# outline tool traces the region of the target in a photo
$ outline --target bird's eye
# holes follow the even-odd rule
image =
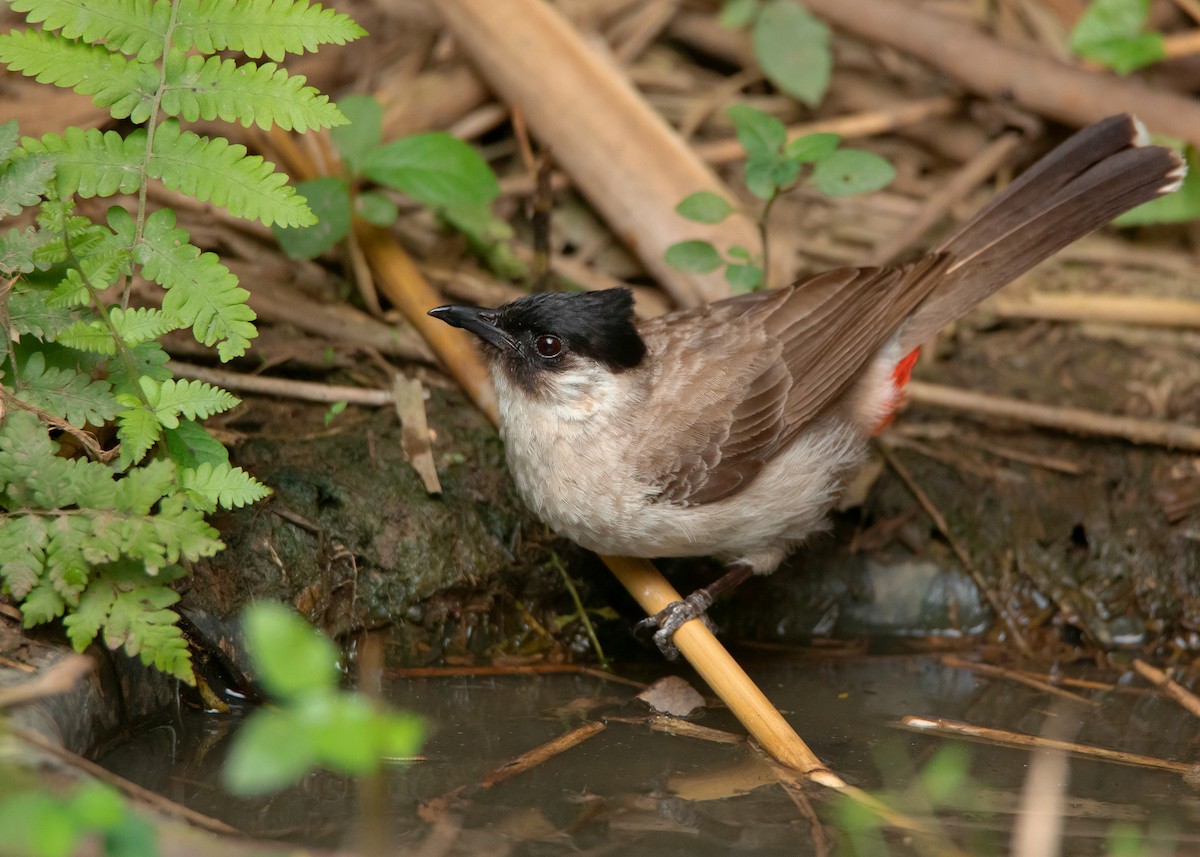
[[[561,341],[558,337],[546,334],[538,337],[535,343],[535,347],[538,354],[543,358],[550,359],[559,356],[562,350],[562,345]]]

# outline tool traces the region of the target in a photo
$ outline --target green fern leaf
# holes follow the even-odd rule
[[[7,163],[12,156],[16,148],[19,137],[18,123],[16,119],[12,119],[0,125],[0,164]]]
[[[62,135],[48,134],[39,139],[25,138],[22,142],[23,149],[30,154],[57,153],[56,185],[60,195],[67,196],[74,194],[84,198],[136,192],[141,184],[140,172],[145,149],[145,131],[139,128],[123,139],[116,131],[101,132],[97,130],[68,127]]]
[[[201,0],[193,4],[185,4],[180,8],[174,34],[174,44],[184,50],[194,47],[204,55],[227,50],[240,51],[254,59],[264,55],[277,62],[282,61],[286,53],[314,52],[320,44],[344,44],[366,35],[365,31],[346,15],[303,0]]]
[[[77,311],[68,307],[51,307],[47,302],[50,293],[40,289],[21,289],[13,292],[10,296],[8,306],[9,326],[18,335],[30,335],[43,341],[52,341],[57,333],[77,320]]]
[[[132,395],[135,402],[140,391],[139,381],[140,377],[149,377],[159,381],[165,381],[172,377],[172,373],[167,367],[169,357],[157,341],[148,341],[129,349],[126,355],[127,360],[110,361],[108,366],[109,374],[107,379],[113,386],[114,399],[124,395]]]
[[[118,402],[126,407],[117,416],[117,435],[120,446],[119,464],[123,468],[139,463],[154,444],[160,437],[162,425],[154,413],[145,407],[137,397],[131,394],[121,394],[116,397]]]
[[[63,621],[67,635],[76,651],[81,652],[93,642],[110,613],[117,594],[116,590],[105,577],[97,577],[81,596],[77,605]]]
[[[46,561],[45,577],[68,605],[76,605],[87,583],[89,566],[83,555],[83,543],[90,534],[90,522],[83,516],[59,515],[49,527],[50,538],[45,551]]]
[[[347,124],[340,110],[315,88],[305,85],[305,76],[291,76],[273,63],[239,65],[232,59],[217,56],[183,55],[173,51],[166,65],[166,83],[160,105],[166,114],[181,117],[188,121],[221,119],[227,122],[241,122],[246,128],[255,123],[265,131],[276,125],[286,130],[304,131]]]
[[[195,469],[206,462],[213,466],[227,464],[229,460],[228,451],[222,443],[211,435],[200,423],[184,419],[177,428],[164,430],[163,434],[170,459],[183,468]]]
[[[126,514],[144,516],[149,515],[156,503],[173,489],[176,470],[172,462],[160,459],[149,462],[145,466],[133,469],[117,483],[116,509]]]
[[[117,594],[104,629],[105,644],[112,650],[122,645],[130,656],[139,656],[143,663],[194,685],[190,667],[190,652],[179,628],[177,613],[167,608],[179,600],[179,595],[167,587],[148,585]]]
[[[8,164],[0,173],[0,217],[18,214],[22,209],[39,203],[55,173],[56,155],[42,155],[20,158]]]
[[[150,519],[159,544],[165,552],[167,563],[175,564],[182,558],[194,563],[200,558],[212,556],[224,548],[224,543],[219,540],[217,531],[205,521],[203,511],[185,506],[185,497],[180,494],[172,494],[164,498],[159,505],[159,513]]]
[[[33,30],[26,30],[0,35],[0,62],[42,83],[56,85],[90,97],[97,106],[107,108],[116,119],[128,118],[137,123],[145,123],[152,113],[154,95],[159,85],[160,72],[154,63],[131,60],[100,45],[70,41],[52,33]]]
[[[214,511],[217,505],[227,509],[239,508],[263,499],[271,493],[270,489],[241,469],[225,463],[214,465],[206,462],[193,469],[182,470],[180,474],[180,484],[189,494],[196,505],[205,511]]]
[[[161,55],[170,15],[170,4],[151,0],[105,0],[100,4],[86,0],[9,0],[13,11],[25,13],[27,21],[32,24],[41,23],[46,30],[60,30],[64,37],[94,43],[103,42],[111,48],[149,63]]]
[[[116,344],[108,328],[101,321],[95,320],[90,322],[79,321],[59,331],[56,340],[61,344],[74,348],[92,353],[110,356],[116,354]]]
[[[26,514],[22,515],[0,515],[0,576],[9,592],[18,599],[24,598],[38,583],[45,565],[45,548],[49,541],[45,520],[39,515]],[[0,477],[0,483],[7,481]]]
[[[147,165],[147,173],[172,188],[202,201],[209,201],[226,208],[235,216],[260,220],[264,225],[307,226],[317,221],[303,200],[287,182],[286,175],[275,171],[273,164],[256,155],[248,155],[245,147],[220,138],[207,138],[180,129],[177,121],[169,120],[158,126],[154,143],[154,151]]]
[[[110,321],[127,346],[131,347],[155,339],[165,333],[179,327],[162,310],[154,308],[140,308],[123,310],[119,306],[110,309]]]
[[[250,293],[238,287],[237,278],[211,253],[203,253],[191,243],[185,230],[175,227],[175,214],[167,209],[160,209],[147,218],[142,241],[135,249],[135,260],[143,266],[141,274],[167,288],[162,311],[182,326],[190,326],[196,339],[208,347],[219,342],[218,353],[223,362],[243,355],[257,332],[253,322],[257,316],[245,303]],[[132,239],[132,218],[127,224],[112,221],[118,232],[127,228]]]
[[[141,387],[159,422],[165,427],[177,428],[180,414],[189,419],[205,419],[214,414],[223,412],[239,404],[241,400],[226,391],[204,382],[184,379],[166,381],[161,383],[144,377],[141,381]]]
[[[28,628],[51,621],[61,616],[66,608],[66,603],[62,597],[49,582],[43,582],[27,593],[21,605],[24,627]]]
[[[61,417],[74,426],[82,427],[88,424],[101,425],[116,416],[117,408],[108,380],[95,379],[65,368],[47,366],[42,352],[33,352],[19,369],[20,395],[26,402],[47,412]]]
[[[36,268],[35,254],[45,242],[46,238],[32,227],[27,227],[23,230],[14,227],[0,234],[0,276],[10,277],[18,273],[30,273]]]

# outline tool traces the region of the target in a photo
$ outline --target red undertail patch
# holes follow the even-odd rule
[[[920,355],[919,346],[898,362],[893,369],[892,380],[895,390],[892,402],[888,405],[887,412],[875,427],[872,433],[876,435],[880,433],[892,423],[896,411],[904,400],[904,388],[910,380],[912,371]]]

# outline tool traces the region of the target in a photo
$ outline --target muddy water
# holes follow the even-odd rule
[[[647,713],[634,687],[586,675],[546,675],[533,677],[468,677],[392,680],[388,693],[395,705],[424,714],[431,726],[425,761],[391,768],[384,779],[394,849],[405,852],[438,835],[434,853],[539,855],[571,852],[624,855],[818,854],[822,835],[829,854],[935,854],[936,843],[876,830],[874,823],[819,789],[806,793],[823,829],[815,833],[807,809],[788,796],[749,748],[660,733],[637,721]],[[1033,734],[1053,732],[1078,742],[1188,762],[1199,754],[1197,723],[1168,700],[1124,686],[1083,696],[1094,704],[1065,701],[1006,680],[985,678],[923,655],[798,661],[776,656],[751,661],[748,670],[823,758],[848,780],[923,818],[932,829],[971,855],[1008,854],[1032,758],[1027,751],[911,733],[896,726],[903,715],[934,716]],[[104,765],[129,778],[254,835],[334,848],[354,841],[356,784],[331,775],[312,774],[295,788],[265,799],[234,799],[220,790],[217,775],[235,725],[227,719],[189,713],[106,755]],[[1073,757],[1032,802],[1036,809],[1061,801],[1062,855],[1200,855],[1200,794],[1178,774]],[[489,788],[481,786],[490,771],[587,721],[607,722],[606,728],[574,749]],[[743,734],[728,712],[714,706],[696,721],[707,727]]]

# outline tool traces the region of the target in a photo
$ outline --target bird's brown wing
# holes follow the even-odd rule
[[[655,424],[660,415],[648,415],[647,439],[638,470],[655,474],[656,501],[695,505],[724,499],[755,478],[763,466],[849,389],[868,363],[936,283],[947,261],[942,256],[929,256],[911,264],[892,268],[845,268],[826,272],[778,291],[744,295],[644,323],[640,330],[656,359],[652,399],[664,403],[661,431]]]

